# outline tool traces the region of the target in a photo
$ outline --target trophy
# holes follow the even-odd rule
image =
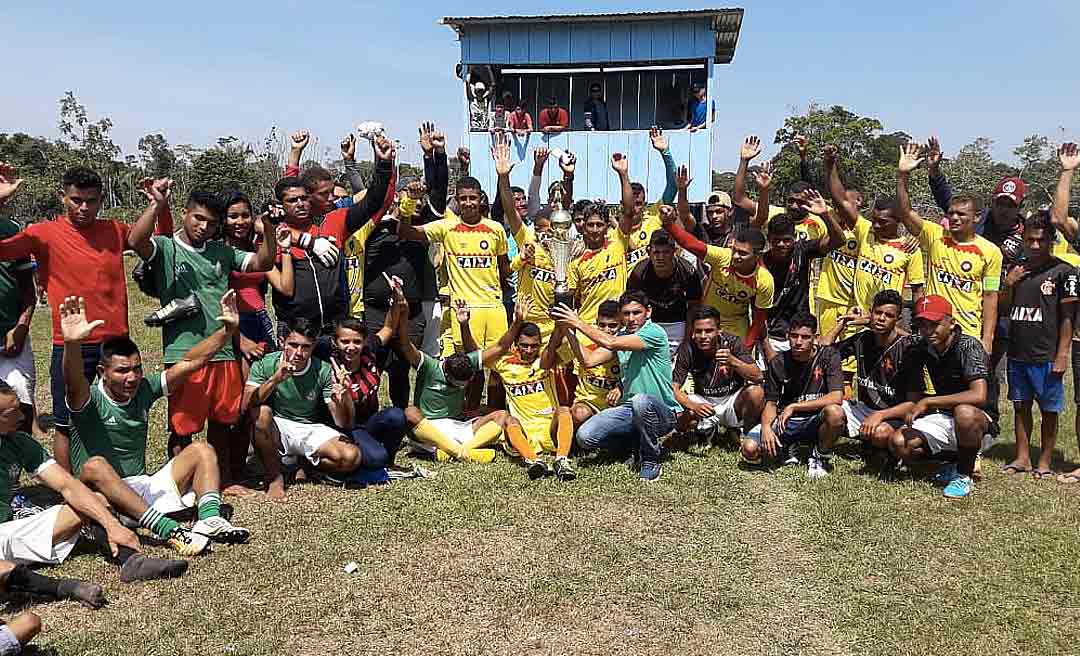
[[[547,244],[554,268],[555,285],[554,290],[554,305],[562,304],[570,307],[574,307],[574,294],[567,288],[567,273],[573,250],[573,241],[570,235],[570,230],[573,224],[573,217],[563,206],[564,190],[561,183],[557,183],[553,192],[554,197],[551,215],[552,233]]]

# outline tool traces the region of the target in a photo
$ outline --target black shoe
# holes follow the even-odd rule
[[[554,465],[554,471],[555,475],[560,481],[567,482],[572,481],[576,479],[576,472],[568,458],[556,458]]]
[[[542,478],[547,475],[550,471],[545,463],[539,459],[530,462],[526,461],[528,466],[527,471],[528,475],[531,480],[536,480]]]
[[[141,580],[154,580],[168,578],[175,578],[180,576],[188,569],[188,561],[178,560],[151,558],[140,553],[136,553],[128,558],[120,570],[120,582],[129,582]]]
[[[182,299],[175,299],[158,310],[146,316],[143,322],[150,327],[159,327],[169,323],[188,318],[197,314],[202,310],[197,296],[192,294]]]

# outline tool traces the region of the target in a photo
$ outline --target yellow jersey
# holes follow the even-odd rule
[[[554,264],[548,251],[536,240],[534,230],[523,225],[521,230],[513,235],[519,247],[519,254],[515,259],[518,271],[518,298],[531,297],[532,304],[526,320],[541,325],[552,322],[549,311],[554,301],[555,275]],[[523,250],[525,245],[530,243],[534,244],[534,255],[532,263],[525,262],[520,254]]]
[[[506,394],[510,414],[521,423],[526,434],[532,443],[542,445],[545,450],[555,450],[545,448],[551,443],[550,432],[550,425],[558,404],[554,375],[552,370],[540,368],[540,357],[530,363],[523,362],[517,353],[510,353],[497,361],[492,368],[501,377]]]
[[[367,241],[377,224],[373,221],[369,221],[347,238],[342,248],[342,257],[349,295],[348,316],[353,317],[362,317],[364,309],[364,271],[365,263],[364,254]]]
[[[478,308],[502,307],[502,289],[498,258],[508,253],[508,243],[505,231],[501,225],[489,219],[482,219],[476,224],[466,224],[448,208],[445,218],[421,226],[430,241],[441,243],[443,262],[446,267],[451,300],[465,300],[471,307]]]
[[[575,403],[584,403],[591,406],[598,411],[607,408],[607,393],[621,385],[621,374],[617,357],[612,357],[606,362],[593,367],[586,368],[580,362],[576,363],[575,368],[578,378],[574,399]],[[590,342],[581,344],[581,348],[584,353],[590,353],[599,348],[597,344]]]
[[[969,242],[959,243],[940,225],[924,219],[918,240],[926,257],[927,271],[926,294],[944,296],[952,304],[955,318],[965,333],[977,339],[982,339],[982,300],[984,292],[998,292],[1000,288],[1003,258],[1000,249],[987,239],[977,235]]]
[[[808,214],[805,218],[795,221],[795,231],[797,240],[815,239],[819,239],[827,233],[827,229],[823,220],[815,214]],[[786,208],[777,206],[769,206],[769,215],[762,229],[767,235],[767,228],[769,220],[780,214],[786,214]]]
[[[618,238],[622,240],[626,249],[625,258],[627,271],[631,271],[637,263],[648,257],[647,249],[653,233],[663,228],[660,216],[660,203],[645,206],[641,223],[628,233],[623,233],[617,228],[610,230],[608,236],[609,240]]]
[[[721,316],[720,329],[745,338],[749,327],[751,306],[757,309],[768,309],[773,306],[775,289],[773,277],[766,268],[759,263],[754,272],[746,277],[736,272],[732,266],[732,250],[708,244],[705,261],[710,266],[709,277],[704,294],[704,303],[718,311]]]
[[[587,250],[579,257],[571,261],[568,271],[568,288],[577,291],[578,305],[578,314],[585,323],[595,323],[600,304],[607,300],[618,300],[626,288],[627,274],[624,243],[619,239],[608,239],[600,249],[593,251]]]
[[[925,285],[924,258],[917,239],[910,236],[896,239],[880,241],[874,236],[872,230],[868,230],[865,234],[861,235],[854,281],[854,304],[867,312],[871,310],[873,298],[878,293],[888,288],[903,294],[904,286]]]
[[[871,229],[871,222],[860,216],[853,227],[844,231],[844,240],[841,245],[827,254],[822,261],[816,292],[817,298],[848,307],[854,304],[854,282],[859,246]]]

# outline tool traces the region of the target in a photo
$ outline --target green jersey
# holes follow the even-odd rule
[[[465,394],[465,388],[457,387],[448,382],[442,369],[442,361],[420,351],[421,359],[417,369],[415,395],[419,409],[426,419],[456,418],[461,417]],[[479,350],[467,354],[474,368],[479,370],[481,354]]]
[[[303,423],[325,423],[331,419],[327,405],[331,397],[332,375],[329,364],[319,359],[312,357],[307,367],[302,371],[296,372],[277,386],[267,401],[276,416]],[[276,372],[283,352],[274,352],[253,363],[246,385],[258,387],[270,379]]]
[[[165,372],[160,375],[145,377],[140,383],[134,396],[125,403],[119,403],[108,395],[101,380],[97,379],[91,386],[89,400],[81,409],[72,409],[72,428],[70,438],[70,455],[73,473],[78,477],[82,468],[91,457],[98,456],[105,458],[121,477],[146,474],[145,462],[148,432],[148,415],[153,403],[167,393],[165,387]]]
[[[175,299],[182,299],[194,293],[200,302],[201,311],[191,317],[166,324],[162,330],[164,349],[163,362],[171,364],[180,361],[189,350],[221,327],[216,317],[220,315],[220,300],[227,291],[230,271],[243,271],[253,254],[233,248],[221,241],[206,241],[200,249],[189,245],[178,238],[158,236],[153,238],[154,252],[151,258],[155,265],[157,289],[161,290],[160,301],[163,306]],[[237,359],[231,340],[214,357],[211,361],[227,361]]]
[[[22,311],[20,285],[16,277],[18,272],[30,270],[32,265],[28,257],[19,260],[9,261],[0,261],[0,340],[17,324]],[[0,218],[0,239],[8,238],[18,233],[20,229],[19,224],[8,218]]]
[[[9,521],[13,515],[10,504],[14,489],[18,484],[21,471],[25,470],[36,475],[55,462],[38,442],[29,435],[22,432],[0,435],[0,523]]]

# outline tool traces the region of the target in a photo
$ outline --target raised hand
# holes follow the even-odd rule
[[[750,161],[759,155],[762,150],[760,139],[754,135],[750,135],[745,138],[740,150],[740,158],[744,161]]]
[[[564,174],[564,177],[572,177],[576,168],[576,157],[572,152],[566,151],[563,157],[559,158],[559,165]]]
[[[689,173],[689,168],[685,164],[678,167],[676,174],[676,185],[679,190],[687,190],[693,180]]]
[[[675,223],[676,217],[676,212],[674,208],[669,205],[661,205],[659,212],[662,224],[665,228]]]
[[[822,151],[823,162],[828,169],[835,166],[839,158],[839,148],[834,144],[827,144]]]
[[[521,248],[521,259],[523,263],[530,265],[535,265],[535,242],[528,242]]]
[[[932,169],[936,169],[940,164],[942,157],[942,153],[939,141],[937,137],[930,137],[927,142],[926,157],[927,165]]]
[[[1006,276],[1004,282],[1005,286],[1011,288],[1019,283],[1027,273],[1026,267],[1023,265],[1019,265],[1012,267]]]
[[[470,150],[466,147],[459,147],[456,154],[459,162],[463,170],[468,170],[471,163],[471,155]]]
[[[82,342],[89,338],[94,329],[104,325],[104,320],[96,320],[89,323],[86,318],[86,303],[83,297],[70,296],[65,298],[59,309],[61,317],[60,321],[62,334],[65,342]]]
[[[434,145],[432,141],[432,136],[435,129],[433,122],[423,122],[419,129],[419,143],[425,155],[431,155],[434,149]]]
[[[377,160],[390,161],[394,160],[396,152],[393,142],[383,135],[379,135],[373,140],[372,144],[374,155]]]
[[[354,134],[350,133],[341,140],[340,144],[340,148],[343,160],[348,161],[355,161],[356,139]]]
[[[533,300],[531,296],[519,297],[515,306],[515,321],[519,323],[524,323],[532,308]]]
[[[276,226],[275,237],[277,245],[283,251],[291,248],[293,239],[292,237],[292,233],[288,226],[284,224],[280,224]]]
[[[1075,143],[1069,142],[1061,145],[1058,151],[1058,157],[1063,169],[1067,171],[1073,171],[1080,167],[1080,147]]]
[[[919,145],[915,143],[908,143],[900,147],[900,156],[898,164],[898,169],[900,173],[906,174],[911,172],[917,168],[925,159],[921,156],[921,149]]]
[[[509,136],[504,134],[498,134],[493,137],[493,144],[491,147],[491,154],[494,161],[497,175],[502,176],[508,176],[514,167],[514,163],[512,159]]]
[[[409,197],[415,200],[419,200],[423,198],[424,194],[427,193],[427,185],[421,180],[417,179],[412,181],[407,185],[405,190]]]
[[[236,294],[234,290],[230,289],[222,296],[220,301],[221,313],[217,318],[224,326],[228,334],[235,334],[238,332],[240,319],[237,307]]]
[[[454,299],[454,305],[455,317],[459,324],[464,324],[469,322],[471,315],[470,309],[468,303],[461,299]]]
[[[799,155],[801,159],[807,159],[809,140],[805,135],[799,134],[794,137],[793,142],[797,149]]]
[[[291,149],[295,151],[303,151],[308,145],[310,141],[310,133],[306,130],[300,130],[290,134]]]
[[[17,177],[17,171],[14,166],[0,162],[0,205],[15,194],[24,181],[23,179]]]
[[[441,152],[445,152],[446,148],[446,137],[444,133],[440,131],[432,123],[432,130],[430,138],[432,144],[436,151]]]
[[[330,362],[331,366],[331,371],[335,382],[347,387],[350,385],[350,374],[348,369],[341,361],[334,357],[332,357]]]
[[[534,161],[534,166],[538,167],[542,167],[545,165],[550,153],[550,149],[545,145],[540,145],[533,151]]]
[[[650,138],[653,148],[662,153],[668,149],[669,145],[668,138],[659,127],[653,126],[650,130]]]
[[[799,205],[811,213],[820,216],[825,215],[828,211],[828,206],[824,199],[818,191],[814,189],[810,189],[805,192],[802,198],[797,201]]]
[[[753,174],[754,179],[759,189],[766,189],[770,188],[772,180],[771,169],[772,171],[772,166],[771,162],[764,162]]]
[[[611,157],[611,164],[614,171],[619,174],[628,174],[628,159],[620,153],[614,153]]]

